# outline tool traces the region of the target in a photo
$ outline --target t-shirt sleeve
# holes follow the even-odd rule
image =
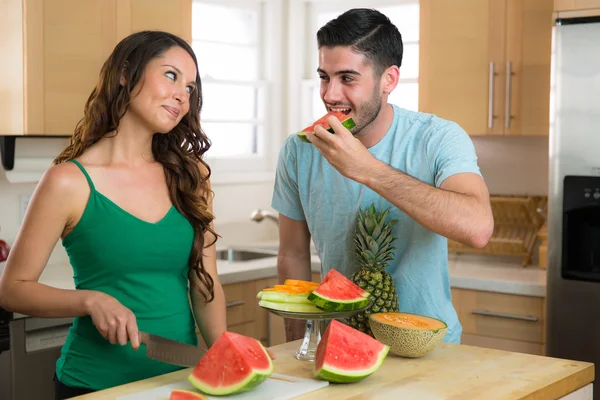
[[[297,160],[296,145],[290,136],[284,143],[278,157],[273,194],[271,205],[273,209],[289,218],[296,220],[306,220],[301,202],[298,183],[298,165]]]
[[[439,129],[439,131],[432,135],[430,158],[430,163],[433,167],[434,181],[436,187],[440,187],[444,180],[453,175],[461,173],[474,173],[482,177],[477,161],[477,158],[473,142],[466,132],[457,124],[453,122],[449,122]]]

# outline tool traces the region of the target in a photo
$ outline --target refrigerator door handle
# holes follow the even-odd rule
[[[525,316],[513,314],[500,313],[487,311],[483,310],[472,310],[471,313],[475,315],[489,316],[496,317],[512,319],[528,321],[532,322],[536,322],[538,321],[538,317],[530,316]]]
[[[506,90],[506,103],[505,128],[508,129],[510,128],[511,118],[511,97],[512,75],[513,77],[512,68],[512,62],[508,61],[507,64]]]
[[[489,106],[488,113],[488,129],[493,129],[494,109],[494,93],[495,69],[494,62],[490,60],[489,71],[489,91],[488,108]]]

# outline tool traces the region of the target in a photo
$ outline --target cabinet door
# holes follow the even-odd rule
[[[503,128],[500,120],[504,89],[504,69],[506,0],[421,0],[419,101],[419,109],[456,122],[471,135],[500,134]]]
[[[84,105],[96,84],[101,66],[112,50],[116,41],[115,10],[115,0],[24,0],[23,4],[25,56],[25,100],[24,133],[35,134],[70,135],[78,122],[82,117]]]
[[[554,0],[554,7],[555,11],[574,11],[596,9],[600,9],[600,0]]]
[[[511,135],[549,135],[550,76],[553,18],[553,0],[507,0],[506,79],[504,113],[501,119],[504,124],[504,134]]]
[[[192,14],[192,0],[118,0],[117,7],[117,31],[119,40],[132,33],[144,30],[161,30],[169,32],[179,36],[191,44]]]

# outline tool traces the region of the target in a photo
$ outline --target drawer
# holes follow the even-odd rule
[[[228,331],[233,332],[250,337],[254,338],[260,341],[263,345],[268,346],[268,333],[266,324],[261,324],[255,321],[248,322],[228,327]]]
[[[257,293],[255,281],[249,281],[226,285],[223,285],[223,289],[225,294],[226,305],[227,323],[228,327],[255,320],[257,312],[257,301],[256,297]]]
[[[525,342],[499,338],[494,338],[483,336],[466,334],[462,334],[461,343],[464,345],[468,345],[506,351],[523,353],[537,355],[544,355],[544,345],[540,343]]]
[[[453,294],[458,305],[457,310],[463,328],[463,333],[467,334],[521,341],[540,343],[544,343],[544,298],[470,290],[454,289]]]

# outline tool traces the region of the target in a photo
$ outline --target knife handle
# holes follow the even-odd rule
[[[143,344],[148,345],[149,339],[148,333],[141,331],[139,331],[140,344]]]

